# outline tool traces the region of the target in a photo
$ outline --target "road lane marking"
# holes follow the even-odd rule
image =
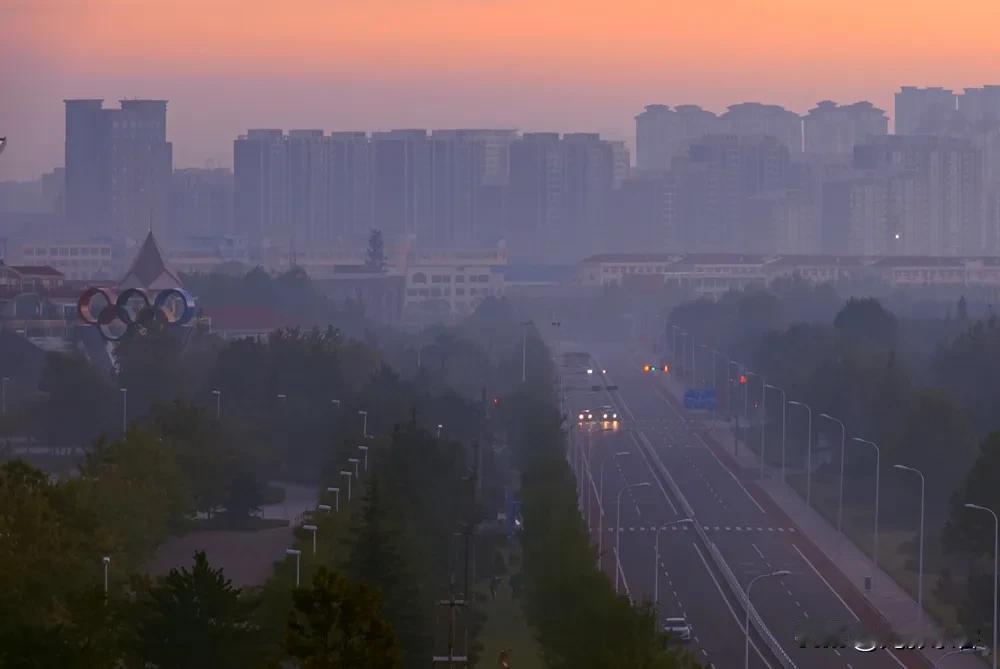
[[[860,618],[832,586],[822,574],[817,569],[814,565],[795,544],[791,544],[793,548],[812,570],[835,596],[854,618],[858,622],[860,622]]]
[[[695,436],[723,469],[737,484],[740,488],[758,509],[761,513],[766,515],[766,512],[749,491],[738,478],[733,471],[728,468],[715,453],[713,449],[709,447],[700,434],[695,433]]]
[[[761,559],[763,561],[767,562],[766,558],[765,557],[757,545],[752,543],[751,545],[753,548],[757,553]]]
[[[730,612],[739,630],[745,634],[746,632],[742,620],[736,613],[723,591],[721,586],[709,566],[706,559],[700,549],[694,541],[692,545],[711,579],[718,591],[723,601]],[[765,658],[755,641],[751,639],[750,644],[766,667],[773,669],[771,664]]]

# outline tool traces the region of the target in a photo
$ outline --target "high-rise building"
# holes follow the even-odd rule
[[[957,97],[957,105],[959,114],[973,129],[981,132],[1000,128],[1000,85],[987,85],[980,88],[965,88],[963,94]]]
[[[773,137],[786,147],[790,154],[794,156],[802,152],[802,120],[800,116],[777,105],[770,105],[754,102],[747,102],[729,106],[727,111],[720,118],[726,133],[743,136],[766,136]]]
[[[234,231],[234,178],[231,170],[224,168],[187,168],[174,170],[172,181],[171,206],[171,228],[176,237],[233,235]]]
[[[949,137],[893,135],[874,139],[855,147],[854,169],[873,172],[881,178],[891,179],[893,189],[889,204],[891,238],[901,253],[912,255],[952,255],[982,253],[987,240],[983,222],[984,201],[982,151],[969,140]]]
[[[426,130],[405,129],[373,133],[371,137],[372,166],[372,226],[382,230],[385,235],[397,237],[412,235],[418,238],[434,238],[431,220],[431,146]]]
[[[679,226],[677,238],[683,250],[691,252],[736,251],[756,243],[753,230],[745,225],[747,199],[764,192],[781,190],[787,187],[790,161],[788,149],[774,136],[725,134],[706,136],[691,146],[688,155],[674,160],[674,173],[679,194]]]
[[[508,247],[510,255],[520,261],[526,260],[539,261],[556,256],[560,235],[565,229],[564,223],[565,211],[563,204],[564,172],[559,133],[526,133],[510,146],[510,169],[508,203]]]
[[[614,192],[616,200],[614,210],[616,226],[608,225],[609,235],[602,248],[605,252],[662,252],[675,251],[681,248],[678,237],[678,189],[673,172],[652,172],[639,172],[623,181],[619,189]]]
[[[330,239],[343,241],[352,240],[359,242],[366,238],[371,227],[372,207],[371,156],[368,137],[365,132],[355,131],[351,132],[331,132],[327,140],[329,185],[327,191],[329,199],[327,207],[330,218]]]
[[[287,147],[282,131],[277,129],[252,129],[234,141],[235,216],[237,232],[245,236],[253,252],[259,253],[262,247],[269,241],[287,239],[289,232],[288,193],[288,160]]]
[[[288,222],[291,248],[296,251],[304,247],[329,242],[330,236],[328,207],[329,201],[329,176],[328,172],[329,156],[326,138],[322,130],[289,130],[286,140],[288,165]]]
[[[597,133],[565,133],[562,140],[563,172],[563,192],[565,211],[564,243],[582,257],[589,255],[600,249],[607,238],[617,233],[608,225],[612,190],[615,178],[614,148],[612,143],[601,139]]]
[[[855,144],[865,141],[870,137],[886,135],[888,131],[888,120],[883,110],[874,107],[871,103],[863,101],[848,105],[840,105],[827,99],[818,103],[803,119],[805,147],[805,152],[813,155],[852,156]]]
[[[169,201],[172,167],[172,145],[166,141],[166,100],[122,100],[120,109],[103,109],[103,100],[66,100],[66,214],[72,226],[93,235],[111,235],[117,238],[139,239],[152,229],[169,234]]]
[[[681,105],[672,109],[665,104],[647,105],[644,111],[636,116],[636,166],[639,171],[666,171],[670,169],[673,158],[686,152],[689,144],[707,134],[720,132],[719,118],[713,113],[702,109],[696,105]]]
[[[923,88],[904,85],[895,95],[895,135],[916,134],[941,134],[953,121],[955,116],[957,100],[953,91],[937,87]]]

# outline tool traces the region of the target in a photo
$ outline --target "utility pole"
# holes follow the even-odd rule
[[[453,596],[449,599],[438,601],[438,606],[445,606],[449,608],[449,612],[448,651],[446,656],[432,656],[432,663],[437,664],[442,663],[446,663],[449,668],[459,665],[468,666],[468,656],[455,656],[455,649],[456,609],[466,606],[466,601],[457,599]]]

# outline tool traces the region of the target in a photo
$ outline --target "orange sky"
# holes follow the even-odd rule
[[[866,98],[887,109],[893,91],[901,84],[963,86],[1000,82],[1000,0],[765,0],[283,0],[0,0],[4,36],[0,44],[0,133],[12,138],[0,165],[0,179],[30,177],[61,162],[63,97],[161,97],[170,99],[168,122],[177,166],[230,163],[232,136],[250,126],[368,129],[401,126],[501,125],[527,129],[596,130],[629,139],[633,115],[649,102],[696,103],[717,110],[737,101],[756,99],[804,111],[822,97],[848,101]]]

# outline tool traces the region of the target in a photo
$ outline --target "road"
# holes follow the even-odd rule
[[[711,438],[702,418],[679,408],[660,376],[643,373],[639,357],[609,346],[590,346],[597,364],[607,369],[606,384],[617,385],[617,391],[592,392],[593,377],[564,374],[567,409],[574,418],[580,409],[606,404],[616,405],[623,420],[616,429],[607,430],[598,425],[577,426],[574,443],[587,455],[577,460],[582,466],[586,457],[595,483],[583,506],[585,516],[591,503],[591,531],[599,533],[598,494],[601,462],[606,462],[604,487],[603,566],[613,580],[615,570],[616,499],[623,486],[621,516],[620,577],[634,601],[653,601],[656,528],[660,528],[659,617],[685,615],[695,630],[691,649],[701,662],[721,668],[742,666],[744,657],[743,613],[693,531],[684,524],[666,525],[683,517],[658,479],[648,453],[655,452],[693,509],[697,519],[745,589],[752,578],[779,570],[791,571],[789,576],[760,579],[752,589],[752,600],[770,631],[799,668],[881,669],[923,665],[900,651],[858,652],[852,648],[858,634],[872,633],[871,611],[858,606],[857,593],[839,592],[840,582],[829,573],[830,564],[772,503],[756,490],[752,480],[725,458]],[[834,633],[841,629],[846,648],[801,648],[801,634]],[[752,667],[779,666],[759,638],[751,652]]]

